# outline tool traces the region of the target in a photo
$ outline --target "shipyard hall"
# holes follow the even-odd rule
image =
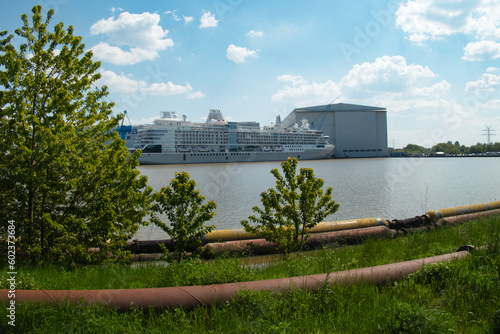
[[[306,119],[312,129],[321,130],[328,138],[329,143],[335,145],[334,155],[337,157],[348,157],[352,158],[371,157],[384,157],[388,155],[387,120],[387,109],[385,108],[367,106],[341,103],[332,104],[298,108],[294,109],[290,114],[283,119],[282,126],[286,127],[296,123],[300,124],[302,120]]]

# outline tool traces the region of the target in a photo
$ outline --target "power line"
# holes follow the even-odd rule
[[[489,126],[484,126],[487,128],[481,131],[486,132],[486,133],[482,134],[487,136],[487,144],[490,145],[491,143],[491,136],[493,136],[496,134],[492,133],[496,130],[491,129],[492,126],[491,125]]]

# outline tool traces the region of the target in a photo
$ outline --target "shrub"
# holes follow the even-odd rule
[[[154,214],[150,220],[157,225],[170,235],[173,239],[174,255],[177,261],[181,261],[187,250],[194,249],[194,255],[198,255],[202,251],[201,244],[201,237],[216,228],[215,227],[202,225],[216,215],[213,211],[216,207],[216,203],[212,201],[202,204],[206,200],[199,190],[195,189],[196,185],[195,181],[191,179],[187,172],[175,173],[175,178],[171,181],[169,186],[163,188],[158,192],[153,195],[154,200],[153,207],[153,211],[159,213],[165,213],[171,223],[170,226],[163,222]]]
[[[315,177],[313,169],[307,168],[300,168],[300,172],[296,176],[296,170],[298,162],[296,158],[291,158],[281,163],[284,176],[279,173],[278,169],[270,170],[276,179],[276,188],[271,188],[266,192],[261,193],[261,201],[264,207],[263,209],[256,206],[251,209],[261,217],[253,215],[241,222],[247,232],[254,233],[276,244],[280,253],[286,255],[291,251],[302,250],[305,243],[309,237],[307,230],[313,227],[329,215],[335,212],[339,206],[331,197],[333,189],[328,186],[325,193],[323,190],[324,180]],[[251,226],[249,221],[257,223],[257,226]]]

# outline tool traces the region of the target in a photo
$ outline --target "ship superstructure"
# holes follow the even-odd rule
[[[237,122],[227,121],[219,109],[211,109],[205,123],[195,123],[188,121],[185,114],[180,119],[175,112],[169,111],[162,112],[162,117],[154,121],[154,124],[142,126],[137,132],[134,146],[131,150],[142,149],[142,156],[138,159],[141,164],[203,163],[220,162],[263,161],[273,161],[286,160],[289,156],[304,160],[329,158],[335,146],[328,143],[328,139],[321,131],[310,129],[306,121],[286,128],[282,127],[279,115],[275,124],[261,128],[258,122]]]

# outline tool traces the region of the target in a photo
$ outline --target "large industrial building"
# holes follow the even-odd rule
[[[329,136],[329,142],[335,146],[334,154],[338,157],[384,157],[388,155],[387,122],[387,109],[383,108],[349,104],[342,103],[334,104],[324,105],[294,109],[282,122],[283,127],[296,123],[300,124],[303,119],[307,120],[311,128],[323,131],[325,135]]]

